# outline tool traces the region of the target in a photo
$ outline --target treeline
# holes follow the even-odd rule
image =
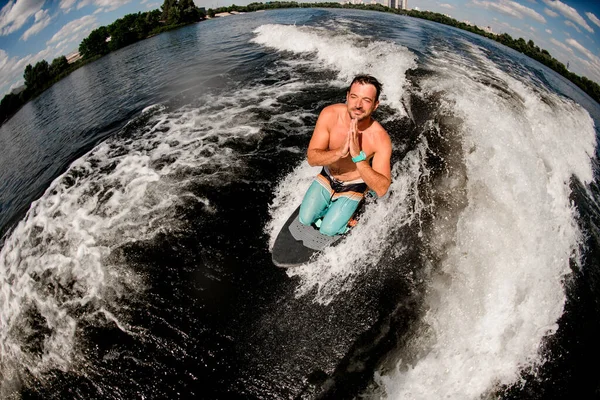
[[[173,29],[202,20],[206,17],[203,11],[195,6],[192,0],[165,0],[160,10],[126,15],[108,26],[102,26],[94,30],[80,44],[79,51],[84,59],[68,65],[64,56],[59,57],[49,64],[43,59],[34,66],[28,65],[24,71],[25,90],[18,94],[7,94],[0,103],[0,123],[4,122],[28,101],[38,95],[53,84],[81,66],[115,50],[165,31]],[[565,65],[553,58],[548,51],[541,49],[530,40],[526,42],[523,38],[514,39],[506,33],[498,35],[483,30],[473,25],[469,25],[442,14],[426,11],[392,9],[380,4],[342,4],[334,2],[310,3],[300,3],[291,1],[265,3],[254,2],[244,6],[233,5],[209,10],[205,13],[210,17],[214,17],[216,13],[229,12],[250,12],[270,9],[293,8],[338,8],[361,9],[399,14],[441,23],[484,36],[512,48],[549,67],[574,83],[600,104],[600,85],[586,78],[570,72]]]
[[[165,0],[161,10],[155,10],[143,13],[129,14],[107,26],[102,26],[91,32],[89,36],[82,41],[79,47],[79,53],[86,59],[101,56],[162,32],[173,29],[192,23],[197,22],[205,18],[205,13],[195,6],[193,0]]]
[[[538,48],[532,40],[526,41],[522,38],[514,39],[508,33],[496,34],[482,30],[476,26],[466,24],[441,14],[429,12],[424,12],[413,10],[408,11],[400,10],[393,11],[403,11],[404,14],[418,18],[425,19],[451,26],[487,37],[524,54],[555,71],[575,84],[582,90],[599,103],[600,103],[600,85],[586,77],[582,77],[568,70],[566,66],[551,56],[547,50]]]
[[[45,59],[34,65],[27,65],[24,71],[25,89],[18,94],[6,94],[0,103],[0,124],[16,113],[22,106],[61,79],[80,67],[110,52],[155,35],[159,33],[199,21],[205,18],[204,12],[194,5],[193,0],[165,0],[161,9],[142,13],[126,15],[107,26],[102,26],[91,32],[89,36],[82,40],[78,50],[83,59],[69,65],[65,56],[58,57],[49,64]]]
[[[600,104],[600,85],[585,77],[581,77],[568,70],[566,66],[551,56],[549,52],[536,46],[532,40],[526,41],[522,38],[514,39],[509,35],[505,33],[498,35],[484,30],[474,25],[469,25],[442,14],[426,11],[393,9],[379,4],[342,4],[333,2],[311,3],[283,2],[271,2],[266,4],[260,3],[252,3],[246,6],[236,6],[222,7],[214,10],[208,9],[208,16],[213,16],[217,13],[234,11],[241,12],[247,12],[270,9],[302,7],[359,9],[393,13],[432,21],[451,26],[483,36],[496,41],[514,49],[534,59],[555,71],[574,83]]]
[[[0,123],[2,123],[15,113],[28,101],[38,95],[56,82],[63,78],[80,66],[76,64],[68,64],[67,60],[65,56],[61,56],[54,59],[50,65],[46,60],[39,61],[35,66],[27,65],[24,72],[25,87],[20,93],[12,93],[6,94],[0,103]]]

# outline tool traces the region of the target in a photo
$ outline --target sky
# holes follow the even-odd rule
[[[507,33],[516,39],[522,37],[526,40],[533,40],[538,47],[548,50],[556,59],[569,66],[572,72],[600,83],[600,0],[408,0],[408,9],[427,10],[446,14],[460,21],[467,21],[480,27],[490,27],[494,33]],[[164,0],[0,0],[0,98],[23,83],[23,73],[27,64],[33,65],[43,59],[51,63],[54,58],[76,52],[81,41],[95,28],[108,25],[126,14],[149,11],[160,8]],[[233,4],[245,5],[256,0],[194,0],[197,7],[216,8]]]

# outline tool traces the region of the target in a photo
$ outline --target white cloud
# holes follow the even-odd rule
[[[444,4],[440,4],[440,7],[449,9],[453,10],[456,8],[452,5],[447,3],[442,3]]]
[[[588,60],[579,59],[580,62],[585,65],[587,74],[589,78],[595,80],[596,82],[600,82],[600,58],[593,53],[574,39],[567,39],[566,42],[580,53],[586,56]]]
[[[551,35],[552,35],[552,31],[550,29],[546,29],[545,32]]]
[[[558,0],[543,0],[546,5],[556,10],[566,18],[578,24],[589,32],[594,34],[594,30],[590,27],[582,16],[573,8],[562,2]]]
[[[62,42],[66,43],[73,42],[79,42],[90,33],[97,24],[97,20],[95,16],[89,15],[84,16],[84,17],[71,21],[62,27],[46,44],[49,45]]]
[[[86,6],[93,4],[93,0],[79,0],[77,4],[76,9],[79,10]]]
[[[78,0],[61,0],[60,3],[60,7],[63,11],[64,9],[66,13],[70,12],[70,11],[74,5],[77,1]]]
[[[586,16],[596,25],[599,27],[600,27],[600,19],[597,18],[594,14],[590,12],[586,12]]]
[[[2,97],[9,92],[11,89],[24,83],[23,75],[25,67],[29,64],[34,65],[43,59],[51,60],[57,56],[52,48],[49,47],[36,54],[23,57],[10,57],[4,50],[0,49],[0,97]]]
[[[515,9],[519,12],[530,18],[531,18],[538,22],[542,23],[546,23],[546,21],[544,17],[533,9],[526,7],[514,1],[509,1],[508,3]]]
[[[541,14],[530,8],[522,5],[514,1],[508,0],[493,1],[481,0],[472,0],[472,4],[488,9],[491,9],[510,16],[520,19],[524,19],[524,17],[529,17],[540,23],[546,23],[545,18]]]
[[[509,6],[504,2],[497,2],[487,1],[473,0],[473,4],[488,9],[493,9],[504,14],[518,18],[523,18],[518,13],[518,12]]]
[[[553,50],[551,51],[554,57],[558,59],[562,59],[565,65],[570,64],[570,70],[581,76],[585,76],[590,79],[600,83],[600,59],[594,54],[574,39],[566,39],[567,45],[553,38],[549,41],[556,47],[557,51]],[[585,59],[579,56],[573,49],[586,57]]]
[[[574,54],[573,50],[569,47],[563,43],[553,38],[549,40],[552,42],[550,43],[552,43],[563,50],[571,54]]]
[[[575,25],[572,21],[568,20],[564,22],[566,25],[571,27],[575,29],[579,33],[581,34],[582,32],[577,25]]]
[[[115,10],[120,7],[130,2],[132,0],[95,0],[94,3],[96,5],[103,9],[105,12],[109,12]]]
[[[98,7],[94,13],[105,12],[109,12],[115,10],[124,5],[130,2],[132,0],[61,0],[60,8],[64,10],[68,13],[70,11],[75,7],[78,11],[84,7],[92,5]]]
[[[589,59],[594,62],[597,62],[600,66],[600,58],[599,58],[586,48],[574,39],[571,38],[566,40],[567,43],[578,51],[583,54]]]
[[[49,10],[39,10],[35,15],[35,21],[33,25],[28,29],[24,33],[21,37],[22,40],[27,41],[29,37],[35,35],[41,31],[46,27],[47,27],[52,19],[49,14]]]
[[[524,35],[527,33],[521,29],[517,27],[513,26],[506,22],[499,22],[499,26],[504,27],[507,33],[517,34]]]
[[[18,30],[33,16],[40,10],[41,10],[45,0],[17,0],[15,1],[9,1],[0,11],[0,36],[4,36],[12,33]]]
[[[545,8],[544,11],[547,15],[554,18],[559,16],[559,14],[547,8]]]

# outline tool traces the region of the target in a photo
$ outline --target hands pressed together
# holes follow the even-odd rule
[[[339,151],[341,158],[347,157],[349,153],[352,157],[356,157],[361,152],[360,139],[359,141],[361,133],[358,129],[357,124],[357,119],[352,118],[350,128],[348,131],[347,137],[345,142]]]

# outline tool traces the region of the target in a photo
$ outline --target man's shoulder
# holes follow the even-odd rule
[[[339,114],[347,111],[346,105],[342,103],[338,103],[336,104],[332,104],[325,107],[321,112],[322,115],[330,116],[337,115],[341,115]]]
[[[369,127],[373,143],[378,150],[391,149],[392,145],[391,144],[391,138],[387,132],[377,121],[373,121],[372,125]]]
[[[374,135],[382,138],[386,138],[389,139],[389,136],[387,132],[380,123],[375,120],[372,120],[372,123],[369,129]]]

